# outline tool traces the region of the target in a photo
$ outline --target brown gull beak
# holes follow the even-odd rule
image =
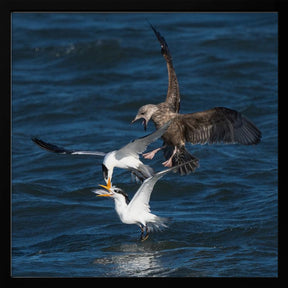
[[[144,128],[145,132],[147,128],[147,123],[146,119],[142,116],[139,116],[137,115],[134,120],[131,121],[131,125],[132,124],[138,120],[142,118],[143,120],[142,124]]]

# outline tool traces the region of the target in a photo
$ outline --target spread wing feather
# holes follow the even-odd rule
[[[123,155],[140,154],[144,152],[147,148],[147,146],[161,137],[165,132],[168,128],[171,122],[172,121],[169,121],[166,123],[161,127],[159,129],[148,135],[134,140],[123,147],[117,151],[117,157],[122,157]]]
[[[145,180],[135,194],[128,206],[128,209],[133,213],[132,211],[135,211],[135,213],[142,211],[148,213],[150,212],[150,208],[149,203],[151,194],[153,190],[154,186],[159,179],[169,172],[173,170],[177,169],[177,167],[174,167],[160,171],[153,176]]]
[[[168,73],[168,89],[165,103],[166,102],[169,106],[171,110],[171,111],[176,112],[178,113],[180,109],[180,96],[178,80],[177,79],[175,70],[173,66],[172,58],[166,42],[163,36],[156,30],[154,26],[150,24],[150,25],[154,32],[161,46],[161,53],[166,61]]]
[[[180,120],[185,128],[185,135],[186,141],[193,143],[191,144],[220,143],[238,143],[246,145],[256,144],[260,142],[261,137],[261,133],[255,125],[240,113],[234,110],[222,107],[218,107],[201,112],[179,115]]]
[[[32,141],[43,149],[45,149],[45,150],[59,154],[81,155],[102,156],[105,156],[106,154],[106,153],[98,151],[93,151],[75,150],[69,150],[59,146],[44,141],[38,138],[34,137],[32,137]]]

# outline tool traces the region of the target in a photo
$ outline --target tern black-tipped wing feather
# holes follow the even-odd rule
[[[98,156],[102,156],[102,157],[106,155],[106,153],[98,151],[71,150],[66,149],[62,147],[44,141],[38,138],[34,137],[31,138],[32,141],[43,149],[48,150],[46,151],[53,152],[59,154],[81,155],[87,155]]]

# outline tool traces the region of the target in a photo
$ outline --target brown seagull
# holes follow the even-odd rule
[[[146,159],[152,159],[158,151],[163,150],[166,161],[161,164],[167,167],[177,166],[189,161],[189,163],[178,168],[178,172],[182,175],[188,174],[194,171],[199,166],[198,159],[189,153],[185,147],[185,143],[189,142],[193,144],[220,143],[232,144],[237,143],[246,145],[259,144],[261,137],[261,133],[256,126],[239,112],[225,107],[216,107],[205,111],[186,114],[179,114],[180,106],[180,95],[178,82],[172,61],[168,46],[163,36],[150,24],[161,46],[161,53],[166,61],[168,72],[168,89],[165,102],[157,104],[148,104],[141,107],[132,123],[142,118],[145,131],[150,118],[158,129],[169,120],[172,122],[167,130],[162,136],[164,142],[163,146],[143,155]]]

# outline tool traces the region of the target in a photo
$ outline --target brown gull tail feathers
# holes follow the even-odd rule
[[[175,150],[176,149],[172,146],[166,146],[163,151],[165,159],[167,159],[168,162],[170,158],[172,162],[172,166],[178,166],[178,168],[173,172],[177,172],[182,175],[187,175],[195,171],[195,169],[199,167],[199,159],[189,153],[185,147],[186,146],[182,146]]]

